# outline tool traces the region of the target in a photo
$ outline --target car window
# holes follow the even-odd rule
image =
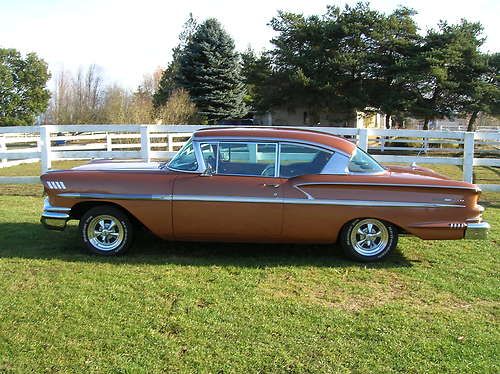
[[[312,174],[319,174],[332,156],[332,152],[312,147],[294,144],[290,144],[282,143],[280,146],[280,177],[289,178],[301,175]]]
[[[275,165],[277,154],[277,145],[274,143],[253,143],[235,142],[227,143],[219,143],[219,150],[217,166],[217,174],[226,175],[238,175],[261,176],[266,176],[271,177],[275,175]]]
[[[191,138],[174,157],[167,166],[173,169],[187,171],[195,171],[198,169],[198,165],[193,145]]]
[[[360,149],[358,147],[353,155],[349,161],[348,168],[350,172],[361,173],[368,173],[381,172],[385,169],[379,164],[369,155]]]
[[[202,143],[201,145],[200,143],[201,152],[205,163],[205,167],[209,167],[215,172],[216,168],[217,148],[217,144],[213,143],[215,144]]]

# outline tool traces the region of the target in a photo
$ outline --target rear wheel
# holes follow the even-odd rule
[[[90,209],[81,218],[79,227],[83,242],[91,252],[101,255],[109,256],[121,254],[127,251],[132,243],[133,235],[133,227],[127,215],[121,210],[112,206],[99,206]]]
[[[352,221],[343,227],[340,237],[340,243],[346,255],[356,260],[365,262],[376,261],[382,259],[387,255],[397,246],[398,236],[397,229],[391,224],[372,218],[366,218]]]

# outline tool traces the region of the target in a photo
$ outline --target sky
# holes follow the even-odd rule
[[[171,51],[178,41],[178,35],[190,12],[200,20],[215,16],[234,39],[237,50],[243,51],[249,46],[258,51],[272,47],[269,41],[274,35],[268,24],[280,9],[309,15],[325,13],[327,5],[343,6],[357,1],[331,0],[177,0],[142,0],[138,1],[118,0],[0,0],[0,48],[17,48],[21,53],[35,52],[49,64],[49,69],[53,74],[63,69],[73,71],[91,64],[98,64],[107,83],[116,83],[133,90],[141,81],[144,73],[151,73],[158,67],[165,67],[171,58]],[[373,8],[386,12],[392,11],[399,5],[411,7],[418,12],[416,20],[422,32],[437,25],[439,19],[455,24],[462,18],[483,23],[486,40],[483,51],[500,52],[500,0],[453,1],[443,0],[374,0],[369,3]]]

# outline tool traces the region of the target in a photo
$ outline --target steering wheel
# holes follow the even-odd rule
[[[261,173],[262,176],[267,176],[271,177],[274,176],[275,172],[275,166],[271,164],[269,165],[267,165]]]

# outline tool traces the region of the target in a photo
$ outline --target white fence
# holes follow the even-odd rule
[[[56,126],[0,127],[0,165],[7,166],[17,163],[41,160],[41,172],[49,171],[53,160],[102,158],[139,159],[145,160],[170,158],[192,133],[203,126],[174,125],[60,125]],[[473,182],[473,166],[485,166],[500,167],[500,131],[487,132],[434,131],[426,130],[402,130],[313,127],[314,130],[345,137],[354,142],[362,149],[370,151],[378,161],[386,163],[409,163],[413,162],[435,164],[460,165],[463,169],[463,180]],[[13,183],[38,183],[38,177],[0,177],[0,184]],[[500,184],[480,185],[485,190],[500,190]]]

